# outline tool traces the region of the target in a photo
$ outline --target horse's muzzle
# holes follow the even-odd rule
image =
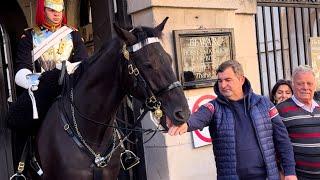
[[[183,110],[182,108],[179,108],[175,109],[175,110],[173,114],[174,115],[173,122],[176,125],[180,125],[186,122],[187,122],[188,119],[190,115],[190,112],[188,108],[185,109],[187,110]]]

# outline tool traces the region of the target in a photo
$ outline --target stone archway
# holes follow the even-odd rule
[[[12,136],[11,131],[7,128],[6,115],[10,102],[14,101],[16,97],[16,92],[13,80],[13,64],[15,57],[16,46],[19,39],[23,31],[23,29],[27,27],[25,17],[19,5],[16,1],[9,1],[5,5],[0,6],[0,57],[1,61],[0,62],[0,139],[1,143],[0,150],[0,179],[8,179],[13,174],[14,166],[13,168],[12,143]]]

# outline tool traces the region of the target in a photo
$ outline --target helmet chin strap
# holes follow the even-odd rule
[[[53,32],[57,30],[57,29],[61,27],[62,23],[62,18],[61,21],[59,24],[54,23],[50,20],[47,18],[45,18],[45,23],[44,21],[43,26]]]

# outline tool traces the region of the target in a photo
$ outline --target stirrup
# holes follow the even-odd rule
[[[128,170],[135,166],[136,165],[140,162],[140,158],[136,156],[133,152],[129,150],[126,150],[120,154],[120,161],[122,166],[124,170]]]
[[[24,180],[26,180],[26,178],[23,174],[17,173],[16,173],[10,177],[10,180],[15,180],[14,177],[15,178],[19,178],[17,179],[16,180],[20,180],[18,179],[21,178]]]

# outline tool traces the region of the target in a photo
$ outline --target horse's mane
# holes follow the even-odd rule
[[[118,48],[120,53],[121,51],[121,44],[124,42],[119,38],[117,37],[110,40],[105,41],[101,47],[96,51],[95,51],[93,55],[86,60],[82,61],[82,62],[76,71],[74,77],[73,76],[74,80],[73,86],[75,86],[80,78],[87,70],[96,60],[100,59],[101,56],[111,52],[114,48]],[[152,28],[143,26],[139,26],[129,31],[136,36],[137,40],[137,42],[141,42],[149,37],[157,37],[161,38],[162,34],[161,30],[160,32],[157,31]]]
[[[88,61],[89,65],[93,63],[103,55],[103,54],[108,53],[114,48],[117,47],[119,47],[119,45],[121,42],[122,41],[118,38],[114,38],[110,40],[104,42],[102,46],[96,51],[94,53],[91,57],[89,57]],[[120,53],[120,48],[119,51]]]
[[[91,56],[87,59],[82,61],[79,66],[77,70],[75,72],[73,77],[74,79],[73,87],[74,86],[76,85],[82,75],[88,70],[91,65],[99,59],[100,59],[101,56],[111,52],[114,48],[118,48],[120,53],[119,45],[121,44],[121,40],[118,38],[113,38],[113,39],[106,41],[103,44],[98,50],[94,52],[92,56]]]

